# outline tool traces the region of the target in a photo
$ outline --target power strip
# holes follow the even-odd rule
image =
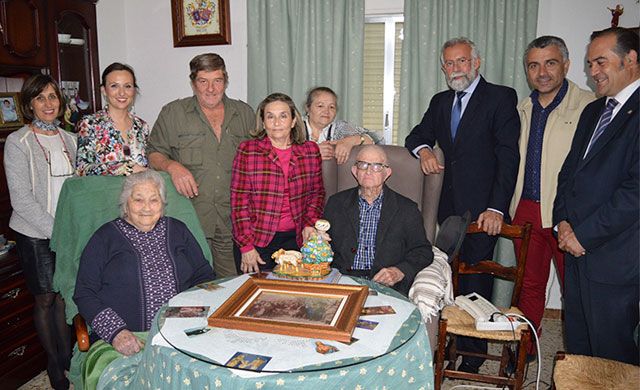
[[[483,331],[511,331],[517,329],[523,322],[515,319],[511,320],[504,316],[501,316],[494,321],[476,321],[476,330]]]

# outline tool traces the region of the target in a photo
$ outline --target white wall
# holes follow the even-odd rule
[[[174,48],[173,42],[170,0],[138,0],[134,1],[116,0],[102,0],[97,3],[97,15],[100,71],[114,61],[125,62],[134,68],[140,90],[140,94],[136,102],[136,113],[151,124],[155,122],[158,114],[163,105],[175,99],[192,95],[189,80],[189,61],[196,55],[207,52],[216,52],[224,58],[230,80],[227,93],[230,97],[246,100],[247,94],[247,17],[246,0],[230,0],[231,45],[201,46]]]
[[[635,0],[617,0],[613,1],[591,0],[568,0],[564,1],[552,0],[540,0],[539,5],[537,31],[537,35],[554,35],[562,37],[567,44],[570,54],[571,66],[567,77],[583,88],[588,88],[588,69],[585,62],[586,48],[591,32],[608,28],[611,21],[611,14],[607,7],[613,8],[617,4],[621,4],[624,8],[624,13],[619,18],[619,27],[637,27],[640,22],[640,4]]]

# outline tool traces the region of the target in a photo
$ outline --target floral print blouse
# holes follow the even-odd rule
[[[114,176],[131,174],[135,163],[147,167],[148,161],[145,150],[147,140],[150,132],[147,122],[132,114],[132,126],[128,133],[129,139],[125,142],[120,131],[115,126],[107,110],[100,110],[94,114],[85,116],[77,125],[78,137],[77,162],[77,172],[78,176],[99,175],[109,175]]]

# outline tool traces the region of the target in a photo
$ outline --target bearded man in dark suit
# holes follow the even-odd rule
[[[557,228],[559,247],[566,252],[564,302],[566,347],[569,353],[596,356],[638,365],[639,360],[638,349],[633,333],[639,321],[640,206],[639,187],[639,91],[640,87],[639,40],[637,33],[623,28],[610,28],[592,34],[587,54],[588,65],[598,94],[601,98],[586,106],[579,120],[570,151],[558,176],[558,189],[554,204],[553,221]]]
[[[481,59],[475,44],[466,37],[448,40],[442,47],[441,63],[450,89],[439,93],[433,97],[421,122],[415,126],[405,141],[405,145],[420,161],[424,174],[444,174],[443,188],[440,200],[438,218],[440,224],[450,215],[461,215],[468,209],[479,225],[488,235],[476,235],[465,238],[461,251],[461,257],[468,265],[491,258],[504,219],[508,217],[509,204],[514,190],[519,164],[518,142],[520,133],[520,120],[516,109],[517,97],[514,89],[489,83],[479,74]],[[476,292],[490,300],[494,280],[490,275],[464,275],[459,282],[459,292],[463,294]],[[486,351],[486,342],[465,339],[460,342],[461,349],[479,352]],[[478,358],[465,356],[459,370],[477,372],[483,360]],[[443,151],[445,159],[444,165],[437,160],[432,150],[436,142]]]

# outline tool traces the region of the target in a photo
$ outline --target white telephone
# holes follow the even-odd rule
[[[470,314],[475,320],[476,330],[512,330],[519,326],[519,323],[512,324],[512,320],[504,314],[491,303],[479,294],[474,292],[466,295],[461,295],[455,298],[455,304]]]

